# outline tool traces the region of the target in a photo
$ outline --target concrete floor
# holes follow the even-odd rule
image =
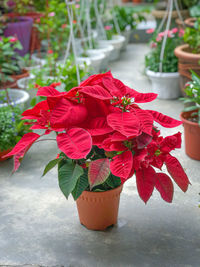
[[[67,202],[58,188],[56,169],[52,170],[45,178],[40,178],[45,164],[56,156],[54,143],[46,144],[42,142],[32,147],[23,162],[21,167],[17,173],[11,177],[12,159],[0,164],[0,265],[28,265],[84,267],[137,266],[167,267],[200,266],[200,209],[198,208],[200,187],[200,162],[192,160],[185,155],[184,146],[173,154],[179,158],[193,184],[185,195],[175,184],[175,194],[173,204],[168,204],[161,199],[158,193],[154,192],[150,201],[145,205],[138,196],[135,184],[135,178],[130,179],[124,187],[121,197],[118,225],[103,232],[90,231],[79,224],[75,203],[71,197]],[[143,63],[144,55],[148,50],[146,45],[138,45],[130,44],[127,51],[123,53],[120,61],[114,63],[110,66],[115,76],[136,90],[143,92],[150,92],[152,87],[143,73]],[[155,109],[178,119],[183,104],[178,101],[169,101],[157,100],[152,103],[145,104],[146,108]],[[182,126],[175,129],[163,129],[163,135],[170,134],[183,130]]]

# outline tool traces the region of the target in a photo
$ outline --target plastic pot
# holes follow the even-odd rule
[[[10,104],[14,106],[17,106],[23,110],[26,104],[29,99],[29,95],[26,91],[17,89],[7,89],[8,91],[8,93],[10,101],[9,105]],[[4,104],[0,104],[0,108],[3,107],[8,106],[8,103],[2,103]],[[0,95],[3,90],[4,92],[4,90],[3,88],[0,92]]]
[[[184,128],[185,146],[185,150],[187,155],[193,159],[198,160],[200,160],[200,128],[199,124],[188,120],[191,116],[192,111],[188,112],[182,112],[180,115],[180,117],[183,123]]]
[[[23,56],[29,52],[30,42],[33,19],[29,17],[17,17],[18,21],[16,22],[9,22],[6,27],[4,31],[4,34],[6,37],[11,36],[17,36],[18,39],[21,43],[23,47],[23,49],[21,50],[17,50],[18,54],[21,56]],[[16,17],[15,18],[16,20]]]
[[[108,227],[117,223],[119,204],[120,199],[120,195],[123,186],[122,185],[114,189],[103,192],[96,192],[84,191],[81,195],[77,200],[76,202],[80,221],[81,225],[82,224],[86,227],[91,230],[104,230]]]
[[[100,39],[99,44],[108,44],[113,46],[114,48],[114,49],[110,54],[109,62],[110,61],[114,61],[119,59],[120,55],[120,51],[125,41],[125,37],[121,35],[113,35],[113,36],[112,40],[101,40]]]
[[[154,72],[150,70],[147,70],[146,73],[152,83],[152,91],[157,94],[158,94],[158,98],[163,99],[174,99],[178,98],[181,94],[181,92],[179,86],[179,74],[178,72],[174,73],[166,73]]]

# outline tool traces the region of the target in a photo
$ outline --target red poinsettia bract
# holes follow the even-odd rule
[[[114,78],[110,72],[103,74],[92,75],[86,80],[80,83],[78,87],[73,88],[68,92],[60,92],[55,89],[56,84],[44,87],[39,87],[36,95],[46,97],[46,100],[38,103],[31,109],[26,110],[22,115],[24,120],[31,121],[32,129],[44,129],[44,135],[54,132],[58,133],[56,139],[58,148],[70,158],[75,160],[86,158],[93,146],[103,149],[107,158],[90,164],[88,175],[91,182],[91,187],[104,180],[109,174],[109,168],[113,175],[121,178],[121,182],[123,183],[135,174],[138,192],[143,201],[146,203],[152,195],[154,188],[158,190],[162,198],[168,202],[172,202],[173,194],[173,185],[171,178],[175,181],[178,186],[185,192],[187,190],[189,183],[187,176],[178,160],[170,154],[171,151],[181,147],[181,134],[179,133],[163,138],[158,130],[154,125],[154,121],[165,127],[170,128],[178,126],[181,122],[153,110],[143,110],[137,105],[140,103],[152,102],[157,96],[155,93],[140,93],[130,88],[117,79]],[[15,172],[19,167],[22,158],[34,142],[38,141],[40,135],[33,133],[27,133],[7,156],[14,155],[15,164],[14,168]],[[165,164],[170,176],[161,172],[163,164]],[[104,175],[102,176],[100,169],[103,170]],[[95,176],[91,175],[95,172]]]

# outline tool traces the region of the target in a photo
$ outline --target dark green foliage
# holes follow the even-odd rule
[[[25,133],[30,132],[29,127],[30,126],[24,125],[23,121],[21,121],[21,111],[19,108],[15,107],[7,106],[8,107],[4,107],[0,108],[0,151],[6,150],[15,146],[16,144],[21,138]]]
[[[199,124],[200,126],[200,76],[199,76],[194,72],[192,70],[192,81],[187,83],[186,87],[185,88],[185,92],[187,96],[188,97],[182,98],[180,99],[183,100],[185,104],[189,104],[191,105],[187,107],[183,110],[186,111],[193,111],[191,115],[191,117],[195,118],[196,117]]]

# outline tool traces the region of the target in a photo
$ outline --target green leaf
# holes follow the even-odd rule
[[[84,172],[84,174],[80,176],[73,191],[72,190],[72,195],[74,199],[75,200],[79,199],[78,198],[82,193],[89,185],[88,180],[88,176],[87,172]]]
[[[107,186],[108,184],[111,188],[115,188],[121,185],[121,179],[120,178],[116,176],[111,173],[107,180],[106,179]]]
[[[60,159],[55,159],[50,161],[46,166],[43,172],[42,177],[54,167],[56,166],[61,159],[59,158]]]
[[[61,167],[58,168],[58,174],[59,186],[61,190],[65,196],[67,198],[74,189],[76,185],[78,179],[83,173],[83,168],[79,166],[80,165],[74,163],[70,160],[66,160],[64,164],[62,162]]]

